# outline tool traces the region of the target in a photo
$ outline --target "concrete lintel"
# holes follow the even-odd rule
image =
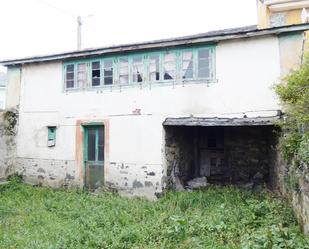
[[[201,126],[208,127],[229,126],[229,127],[236,126],[271,126],[275,125],[277,121],[282,117],[278,115],[278,116],[267,117],[245,118],[207,118],[193,117],[171,118],[167,118],[163,123],[164,126]]]

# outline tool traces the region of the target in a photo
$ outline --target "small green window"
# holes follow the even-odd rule
[[[56,126],[48,126],[48,147],[52,147],[55,146],[56,142]]]

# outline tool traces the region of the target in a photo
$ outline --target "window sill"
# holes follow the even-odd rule
[[[110,91],[120,91],[126,89],[134,88],[145,89],[150,89],[153,87],[177,86],[182,86],[196,84],[204,84],[208,86],[208,85],[218,83],[218,79],[201,79],[197,80],[189,80],[169,81],[163,81],[144,83],[139,84],[135,83],[123,85],[115,85],[97,86],[93,87],[83,88],[65,89],[64,92],[69,93],[67,92],[93,91],[99,91],[103,92]]]

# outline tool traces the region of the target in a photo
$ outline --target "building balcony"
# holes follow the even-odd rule
[[[272,12],[282,12],[287,11],[300,9],[305,8],[309,8],[309,0],[265,0],[264,3],[269,9]]]

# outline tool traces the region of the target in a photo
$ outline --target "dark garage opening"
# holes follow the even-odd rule
[[[189,122],[190,125],[184,125],[184,122],[174,123],[176,122],[164,122],[165,134],[165,156],[167,167],[167,174],[171,184],[175,184],[175,178],[185,187],[187,182],[195,178],[206,177],[208,183],[223,185],[233,184],[238,185],[271,183],[271,178],[274,165],[274,159],[276,138],[272,122],[264,122],[243,123],[243,120],[234,126],[235,120],[219,120],[220,122],[211,122],[203,123]],[[211,126],[204,126],[206,124]]]

